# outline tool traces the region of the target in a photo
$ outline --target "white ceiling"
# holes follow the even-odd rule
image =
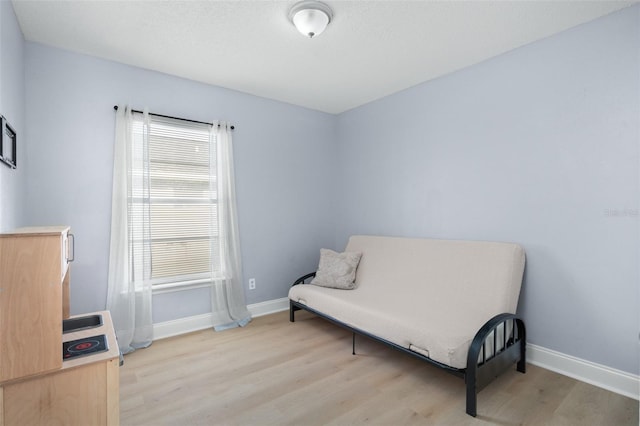
[[[308,39],[299,34],[288,20],[288,10],[297,1],[249,0],[225,1],[108,1],[12,0],[19,23],[27,40],[128,64],[331,113],[339,113],[390,94],[468,66],[628,6],[639,1],[435,1],[431,0],[413,1],[353,1],[325,0],[334,11],[334,18],[325,32],[316,38]]]

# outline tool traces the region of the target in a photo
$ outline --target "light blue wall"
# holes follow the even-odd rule
[[[286,296],[288,286],[298,276],[316,267],[320,246],[333,246],[334,236],[333,212],[336,138],[334,116],[258,97],[31,43],[26,43],[26,102],[28,113],[27,137],[29,141],[28,222],[34,224],[69,224],[76,236],[76,260],[72,266],[71,293],[72,314],[104,309],[108,266],[114,123],[114,104],[127,103],[137,108],[147,107],[153,112],[206,121],[220,119],[232,121],[236,128],[234,134],[236,182],[245,283],[250,276],[257,279],[257,290],[246,291],[248,304]],[[210,312],[208,289],[154,296],[154,321],[158,322]]]
[[[6,109],[8,79],[26,88],[26,107],[18,93],[14,108],[26,108],[27,115],[16,114],[15,126],[27,139],[26,161],[28,194],[25,224],[70,224],[77,236],[77,259],[72,272],[72,312],[77,313],[103,309],[106,295],[114,118],[112,105],[127,102],[137,107],[148,106],[152,111],[203,120],[228,119],[235,123],[236,168],[245,278],[256,277],[259,289],[246,292],[248,304],[285,296],[291,279],[316,268],[319,247],[342,248],[348,235],[358,233],[517,241],[525,246],[529,260],[519,309],[526,319],[531,343],[630,372],[638,374],[639,192],[640,45],[640,7],[636,6],[469,68],[337,116],[333,116],[182,79],[26,42],[23,81],[19,64],[8,65],[3,58],[0,70],[0,104]],[[209,304],[206,289],[158,296],[154,299],[155,322],[208,312]],[[19,222],[20,210],[6,207],[6,199],[21,203],[17,189],[4,189],[7,173],[0,171],[1,226]],[[0,2],[3,53],[7,40],[20,39],[6,34],[7,2]],[[21,43],[10,42],[12,48],[22,52]]]
[[[638,370],[639,257],[640,7],[636,6],[527,46],[450,75],[410,89],[340,115],[338,120],[341,211],[337,232],[337,246],[343,247],[349,234],[365,233],[423,237],[515,241],[524,245],[527,252],[526,276],[519,309],[527,321],[529,342],[636,374]]]
[[[0,1],[0,115],[4,115],[17,134],[18,146],[17,150],[18,168],[13,170],[0,162],[0,232],[9,231],[23,224],[23,211],[25,196],[25,187],[27,164],[25,160],[26,146],[24,119],[24,40],[10,1]]]

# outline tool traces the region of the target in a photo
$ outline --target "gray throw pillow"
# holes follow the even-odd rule
[[[315,278],[310,282],[312,284],[324,287],[343,289],[354,289],[356,286],[355,281],[356,269],[363,253],[349,252],[338,253],[332,250],[326,249],[321,249],[319,265]]]

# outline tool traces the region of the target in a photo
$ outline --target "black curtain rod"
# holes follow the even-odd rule
[[[149,113],[149,115],[153,115],[159,117],[174,119],[190,122],[209,125],[213,126],[213,123],[206,122],[188,119],[177,117],[159,114],[153,113]],[[143,111],[135,110],[131,110],[132,112],[139,113],[143,113]],[[116,104],[113,108],[117,111],[118,110],[118,106]],[[230,127],[232,131],[236,128],[233,125]]]

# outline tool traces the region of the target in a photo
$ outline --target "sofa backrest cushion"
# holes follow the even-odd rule
[[[525,254],[523,248],[517,244],[512,243],[423,239],[357,235],[350,238],[345,251],[363,252],[356,274],[357,291],[384,296],[392,292],[398,292],[406,297],[420,297],[428,307],[439,301],[448,305],[455,304],[457,312],[479,309],[489,317],[504,312],[515,313],[518,301],[525,263]]]

